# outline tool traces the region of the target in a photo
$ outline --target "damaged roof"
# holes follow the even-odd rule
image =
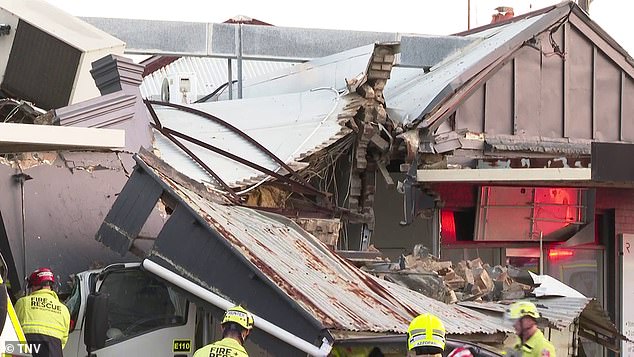
[[[243,98],[248,98],[293,93],[313,90],[317,88],[329,88],[339,91],[347,91],[349,83],[353,84],[353,89],[367,79],[369,72],[374,70],[387,71],[385,79],[389,78],[389,72],[394,61],[395,55],[399,50],[399,43],[378,43],[352,49],[299,64],[248,80],[243,82]],[[223,93],[218,99],[228,99],[228,93]],[[382,55],[382,49],[388,49],[388,54]],[[235,87],[233,92],[238,93]]]
[[[413,73],[409,76],[404,76],[397,81],[389,81],[385,91],[386,103],[391,119],[406,126],[414,125],[431,113],[444,100],[453,93],[487,65],[508,53],[554,22],[553,18],[563,18],[570,9],[566,6],[561,6],[550,12],[531,17],[521,17],[508,24],[490,29],[483,32],[469,35],[480,39],[453,56],[433,67],[429,73]]]
[[[470,96],[472,87],[480,85],[486,80],[487,76],[509,60],[517,50],[526,45],[539,49],[530,41],[535,41],[537,36],[548,31],[555,31],[574,14],[575,19],[571,20],[575,25],[590,29],[609,46],[612,59],[628,73],[633,74],[632,59],[623,48],[595,23],[571,0],[544,9],[510,19],[499,24],[489,25],[460,34],[466,37],[480,39],[430,69],[429,73],[412,73],[397,80],[388,82],[385,91],[386,104],[390,118],[406,127],[416,127],[419,123],[423,127],[428,127],[453,113],[460,102]]]
[[[248,99],[191,104],[186,107],[154,103],[156,137],[155,146],[163,160],[194,180],[222,187],[237,188],[259,183],[268,178],[261,170],[229,158],[225,153],[213,152],[204,146],[211,146],[235,155],[260,167],[284,175],[288,173],[289,167],[281,171],[282,163],[287,164],[295,171],[306,166],[301,160],[335,143],[352,131],[344,125],[352,120],[366,100],[355,91],[370,80],[384,80],[389,78],[398,44],[375,44],[355,49],[292,67],[274,75],[274,79],[254,79],[253,86],[245,83],[244,92]],[[200,145],[189,139],[176,141],[161,131],[161,126],[204,143]]]
[[[476,311],[456,305],[448,305],[401,286],[380,279],[358,269],[289,219],[278,215],[229,204],[213,195],[204,193],[192,185],[191,180],[166,165],[149,153],[144,153],[142,157],[137,156],[137,168],[103,223],[97,238],[112,247],[121,244],[129,246],[127,233],[137,228],[130,226],[129,215],[120,213],[133,209],[142,210],[135,204],[141,201],[131,196],[143,195],[143,201],[148,196],[134,187],[146,189],[153,185],[161,185],[163,192],[152,190],[152,197],[169,196],[171,201],[178,202],[174,212],[157,238],[149,254],[161,264],[208,289],[227,296],[235,301],[242,301],[254,290],[267,286],[277,297],[266,304],[250,302],[254,313],[267,315],[268,311],[260,311],[256,306],[260,304],[270,310],[278,308],[269,305],[282,302],[308,318],[311,323],[323,329],[386,333],[405,333],[410,320],[419,313],[432,312],[444,320],[448,333],[457,335],[480,334],[502,334],[506,332],[496,320]],[[229,266],[236,276],[213,273],[216,260],[222,266]],[[245,286],[237,281],[247,276],[262,282]],[[135,225],[144,225],[140,215],[134,219]],[[174,237],[173,229],[183,233],[183,237]],[[148,201],[148,208],[154,204]]]
[[[155,103],[153,107],[162,126],[194,138],[236,155],[251,162],[275,172],[280,171],[280,163],[275,161],[265,152],[247,140],[241,132],[258,142],[278,158],[296,169],[301,167],[297,161],[335,142],[351,131],[342,124],[353,116],[361,105],[357,94],[341,95],[333,90],[321,89],[307,92],[268,97],[229,101],[191,104],[189,107],[211,115],[237,128],[240,132],[230,130],[227,126],[202,116]],[[240,187],[256,183],[266,177],[259,171],[188,141],[180,140],[189,150],[216,173],[230,187]],[[201,165],[164,135],[155,129],[155,147],[160,153],[161,158],[182,173],[197,181],[217,185],[218,183]]]
[[[507,332],[494,320],[481,313],[456,305],[448,305],[396,284],[385,281],[362,271],[335,253],[292,221],[279,215],[261,212],[253,209],[225,204],[204,198],[172,180],[162,173],[152,168],[171,189],[176,198],[191,209],[204,221],[208,228],[215,231],[233,247],[233,251],[251,264],[252,269],[259,270],[276,289],[286,295],[328,329],[353,331],[405,333],[412,318],[418,314],[428,312],[436,314],[444,321],[449,334],[465,335],[478,333],[491,334]]]

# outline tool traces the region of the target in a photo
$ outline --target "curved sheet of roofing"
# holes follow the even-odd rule
[[[224,84],[228,82],[228,60],[219,58],[193,57],[181,57],[168,65],[146,76],[140,86],[141,93],[144,98],[160,98],[163,80],[169,76],[181,74],[195,74],[196,94],[198,97],[202,97],[212,92]],[[246,80],[264,75],[264,74],[285,69],[294,65],[293,63],[287,62],[245,60],[242,62],[243,76],[243,80]],[[237,72],[236,63],[234,59],[232,70],[232,76],[234,80],[237,79]]]
[[[496,321],[478,312],[455,305],[448,305],[401,286],[379,279],[360,270],[332,251],[289,219],[276,215],[238,206],[224,205],[206,200],[182,187],[176,185],[175,191],[211,228],[218,232],[248,261],[265,275],[271,284],[292,299],[326,328],[353,331],[405,333],[410,320],[419,313],[430,312],[436,314],[442,318],[449,333],[458,335],[478,333],[491,334],[505,331]]]
[[[341,126],[340,121],[346,120],[345,112],[352,116],[360,105],[356,94],[341,96],[332,90],[316,90],[312,91],[279,96],[206,103],[190,104],[191,107],[215,116],[236,127],[257,141],[282,160],[292,166],[297,161],[333,143],[349,133],[351,129]],[[206,118],[172,108],[154,105],[156,113],[163,126],[179,132],[239,156],[247,160],[273,171],[277,171],[281,166],[259,149],[240,136],[217,123]],[[237,187],[249,185],[257,182],[265,177],[261,172],[184,140],[179,140],[226,182],[230,186]],[[213,178],[189,156],[155,129],[155,146],[163,160],[180,172],[199,182],[216,184]]]

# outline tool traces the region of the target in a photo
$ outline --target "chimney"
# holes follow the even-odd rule
[[[115,55],[108,55],[92,63],[92,68],[90,71],[95,83],[102,95],[110,94],[121,90],[130,89],[137,91],[142,81],[142,77],[144,66],[135,63],[130,59]]]
[[[496,14],[492,15],[492,19],[491,24],[497,23],[500,22],[505,21],[514,17],[514,12],[512,7],[502,6],[501,6],[494,9],[498,12]]]

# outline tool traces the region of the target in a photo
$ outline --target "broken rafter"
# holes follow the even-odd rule
[[[231,197],[231,200],[235,203],[239,203],[240,199],[232,188],[225,183],[209,166],[183,144],[179,141],[162,127],[157,115],[152,106],[150,101],[144,101],[149,112],[152,117],[155,121],[154,127],[159,131],[182,150],[195,161],[220,184]]]
[[[291,168],[286,163],[257,141],[239,129],[227,122],[215,116],[197,109],[172,103],[149,100],[144,100],[144,101],[148,107],[152,105],[159,105],[173,108],[208,119],[230,130],[245,139],[245,140],[259,149],[286,170],[301,183],[307,184],[304,179]],[[161,125],[158,121],[157,125]]]

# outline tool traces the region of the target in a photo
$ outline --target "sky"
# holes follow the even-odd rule
[[[56,6],[76,16],[127,18],[203,22],[222,22],[237,15],[243,15],[270,23],[276,26],[412,33],[440,35],[446,35],[467,30],[468,12],[468,0],[400,0],[380,1],[338,0],[288,1],[276,0],[177,0],[114,0],[104,1],[82,0],[46,0]],[[634,53],[634,39],[630,34],[630,23],[634,9],[634,0],[593,0],[590,6],[590,16],[625,48],[630,53]],[[515,14],[520,14],[558,3],[560,0],[471,0],[471,28],[489,23],[497,6],[509,6],[514,8]]]

